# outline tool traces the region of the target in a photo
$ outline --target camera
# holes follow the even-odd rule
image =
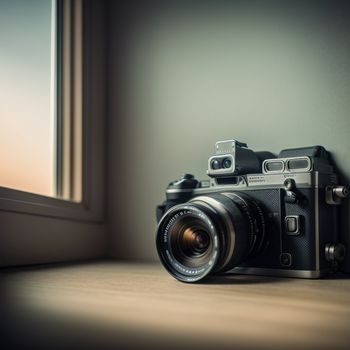
[[[277,157],[269,152],[256,152],[248,148],[246,144],[233,140],[218,141],[215,146],[215,155],[208,159],[208,179],[199,181],[190,174],[185,174],[179,179],[170,183],[166,190],[166,200],[157,207],[157,222],[156,247],[161,262],[168,272],[179,281],[188,282],[196,282],[212,274],[231,273],[307,278],[318,278],[337,271],[346,253],[346,247],[339,235],[339,206],[348,193],[347,188],[338,184],[337,176],[331,163],[329,154],[323,146],[317,146],[286,149],[281,151]]]

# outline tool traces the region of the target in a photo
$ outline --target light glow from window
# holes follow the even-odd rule
[[[55,195],[54,117],[54,98],[52,78],[52,12],[52,0],[0,0],[0,164],[0,186],[7,187],[50,196]]]

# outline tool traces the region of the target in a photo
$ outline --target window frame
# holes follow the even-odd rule
[[[59,197],[51,197],[0,186],[0,211],[14,212],[80,221],[103,222],[104,218],[104,179],[105,123],[104,118],[100,116],[99,105],[101,97],[94,97],[90,82],[97,79],[95,71],[90,68],[94,63],[89,52],[91,46],[87,40],[91,36],[90,29],[85,20],[91,11],[86,11],[82,0],[53,0],[56,7],[57,33],[56,37],[58,50],[55,51],[61,53],[64,46],[65,52],[57,61],[57,96],[55,109],[58,119],[56,144],[58,157],[56,172],[57,193]],[[73,164],[78,152],[81,152],[81,168],[78,174],[74,174]],[[64,121],[71,127],[78,122],[82,125],[80,133],[68,128],[63,130]],[[81,202],[73,201],[79,194],[77,187],[78,182],[82,182],[81,195]],[[70,157],[65,166],[63,162],[63,156]],[[65,38],[61,34],[65,32]]]

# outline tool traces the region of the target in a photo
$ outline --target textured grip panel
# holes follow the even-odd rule
[[[243,266],[266,268],[313,270],[316,268],[316,252],[315,229],[315,189],[302,189],[298,191],[299,203],[297,204],[286,203],[284,199],[285,193],[285,189],[269,189],[249,191],[249,195],[257,200],[261,203],[268,221],[268,240],[267,245],[263,253],[258,256],[247,261]],[[286,215],[298,215],[300,219],[300,234],[292,236],[286,234],[284,219]],[[283,253],[289,253],[292,258],[292,262],[291,266],[287,267],[282,266],[280,262],[280,255]]]

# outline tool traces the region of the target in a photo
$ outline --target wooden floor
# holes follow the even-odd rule
[[[321,280],[305,280],[248,276],[225,276],[213,278],[202,284],[186,284],[175,281],[159,265],[100,262],[92,263],[2,271],[1,316],[1,340],[9,348],[77,348],[144,349],[197,349],[350,349],[350,279],[343,277]]]

